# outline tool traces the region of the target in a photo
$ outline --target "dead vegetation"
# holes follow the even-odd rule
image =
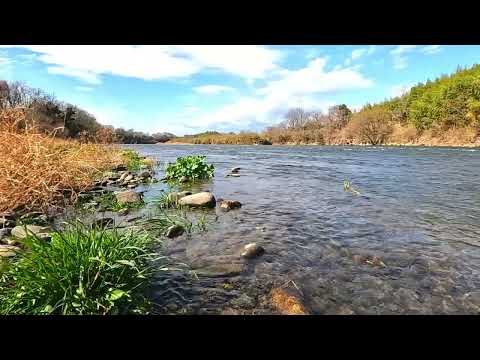
[[[56,138],[55,131],[48,134],[39,132],[34,123],[27,118],[27,113],[25,109],[17,107],[0,110],[0,212],[9,211],[16,211],[20,209],[33,210],[45,210],[65,198],[74,200],[79,192],[88,188],[99,174],[117,164],[123,162],[119,151],[112,146],[89,143],[82,143],[76,140],[68,140]]]

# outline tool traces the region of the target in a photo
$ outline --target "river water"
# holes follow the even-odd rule
[[[274,286],[290,283],[296,286],[312,314],[476,314],[480,310],[480,149],[404,147],[250,146],[182,145],[133,145],[143,155],[155,158],[165,163],[185,155],[204,154],[215,167],[215,179],[196,186],[194,190],[209,190],[218,198],[238,200],[243,204],[241,209],[223,213],[218,210],[210,210],[212,220],[206,232],[192,236],[185,236],[165,242],[165,252],[175,260],[195,268],[238,263],[242,268],[241,274],[191,277],[182,274],[159,278],[154,287],[152,297],[159,303],[157,313],[226,314],[271,314],[276,312],[268,303],[268,291]],[[246,243],[260,243],[267,250],[263,256],[249,261],[235,260]],[[165,185],[158,183],[147,189],[146,199],[153,199]],[[224,177],[227,170],[239,166],[241,177]],[[348,180],[359,195],[344,190],[344,180]]]

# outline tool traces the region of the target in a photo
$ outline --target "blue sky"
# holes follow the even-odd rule
[[[454,72],[458,66],[471,66],[480,60],[480,46],[432,45],[298,46],[260,46],[256,45],[234,46],[194,45],[170,46],[66,46],[60,45],[6,46],[0,45],[0,79],[24,82],[30,86],[42,89],[62,100],[77,105],[96,116],[100,123],[152,133],[166,131],[181,135],[210,130],[226,131],[257,130],[279,122],[288,108],[300,106],[308,110],[327,110],[330,105],[343,103],[356,110],[367,102],[374,103],[400,94],[416,83]]]

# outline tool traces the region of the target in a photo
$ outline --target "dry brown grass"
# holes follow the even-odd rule
[[[272,304],[281,314],[286,315],[308,315],[309,313],[299,298],[290,291],[286,289],[280,287],[278,288],[274,288],[271,293],[271,300]]]
[[[73,201],[79,192],[88,188],[100,173],[123,161],[119,152],[112,146],[93,144],[82,144],[76,141],[59,139],[50,134],[44,134],[38,133],[33,125],[25,122],[26,111],[22,109],[9,109],[0,111],[0,212],[23,209],[30,210],[45,210],[58,203],[66,197]]]

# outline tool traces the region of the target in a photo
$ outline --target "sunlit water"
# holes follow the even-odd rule
[[[185,236],[166,242],[166,251],[175,261],[206,266],[225,255],[238,255],[245,244],[256,241],[266,249],[266,253],[257,259],[244,262],[246,268],[239,276],[197,279],[181,275],[158,280],[153,290],[153,297],[160,303],[168,303],[168,308],[159,307],[158,312],[223,313],[235,308],[242,313],[274,313],[267,303],[270,287],[284,284],[292,280],[304,295],[305,302],[314,314],[465,314],[478,313],[480,309],[480,153],[477,149],[377,147],[282,147],[270,146],[134,145],[142,154],[166,162],[191,154],[205,154],[208,162],[215,165],[215,179],[194,188],[212,191],[217,198],[239,200],[243,205],[241,209],[223,213],[217,209],[218,220],[209,225],[207,232],[190,237]],[[355,262],[354,255],[377,256],[384,262],[384,267]],[[164,185],[159,183],[147,189],[146,198],[153,199]],[[241,178],[224,177],[228,169],[241,166]],[[343,184],[346,178],[360,194],[356,195],[344,191]],[[232,284],[233,289],[225,288],[226,283]]]

